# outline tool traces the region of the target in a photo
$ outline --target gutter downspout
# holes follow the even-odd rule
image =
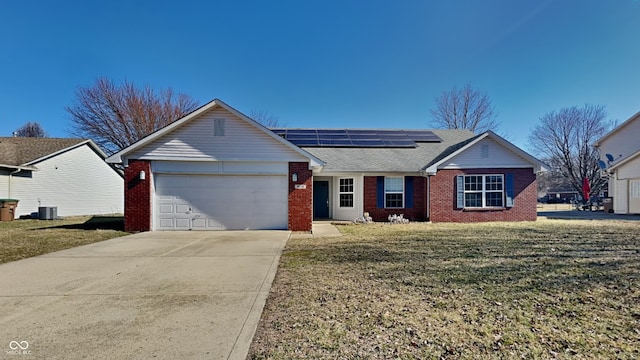
[[[427,221],[431,221],[430,216],[431,211],[430,204],[431,206],[431,201],[430,196],[431,198],[430,183],[430,175],[428,175],[426,176],[427,180],[427,197],[426,195],[427,201],[426,207],[427,211]]]
[[[11,193],[11,187],[13,175],[20,172],[21,170],[22,169],[17,169],[17,170],[10,172],[9,173],[8,190],[7,198],[11,199],[12,198]]]

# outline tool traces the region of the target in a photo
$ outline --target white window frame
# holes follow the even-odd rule
[[[401,209],[405,207],[405,180],[403,176],[395,176],[397,177],[389,176],[385,176],[384,179],[384,206],[385,208],[396,209]],[[400,207],[392,207],[387,205],[387,195],[389,194],[401,194],[402,196],[402,203]],[[392,191],[387,191],[387,179],[401,179],[402,189],[401,191],[394,190]]]
[[[506,200],[505,199],[505,193],[506,189],[505,178],[504,174],[469,174],[464,176],[463,186],[464,192],[464,207],[472,209],[489,208],[504,208]],[[482,179],[481,190],[467,190],[466,183],[467,185],[466,179],[472,177],[481,177]],[[501,206],[487,206],[487,193],[501,193]],[[487,179],[490,177],[499,177],[501,180],[501,190],[487,190]],[[482,203],[481,206],[468,206],[467,203],[466,194],[481,194],[481,199]]]
[[[338,206],[341,208],[353,208],[355,205],[355,178],[349,177],[345,177],[347,178],[339,178],[338,183]],[[345,180],[351,180],[351,191],[342,191],[342,181]],[[343,206],[342,203],[342,195],[351,195],[351,206]],[[349,185],[344,185],[347,186]]]

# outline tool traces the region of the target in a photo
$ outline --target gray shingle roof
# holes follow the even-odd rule
[[[20,137],[0,137],[0,164],[16,166],[23,166],[33,161],[81,143],[87,141],[86,139],[70,138],[42,138]]]
[[[418,172],[434,162],[452,153],[476,137],[470,130],[431,130],[444,141],[437,143],[418,143],[417,148],[355,148],[333,147],[303,147],[303,149],[327,163],[323,172]]]

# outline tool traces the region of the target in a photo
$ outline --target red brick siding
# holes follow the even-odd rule
[[[434,222],[476,222],[499,221],[535,221],[537,217],[537,193],[536,176],[532,169],[505,169],[495,168],[493,169],[438,170],[437,175],[430,177],[430,197],[431,201],[430,208],[430,220]],[[514,174],[514,207],[496,210],[466,210],[457,208],[456,199],[456,176],[470,174],[506,174],[508,173]]]
[[[309,168],[309,163],[305,162],[289,162],[289,175],[288,180],[289,184],[288,207],[288,228],[292,231],[311,231],[313,218],[312,209],[313,183],[312,172]],[[294,183],[292,180],[292,173],[296,173],[298,177],[298,181]],[[296,189],[294,185],[306,185],[306,189]]]
[[[403,214],[404,217],[412,221],[426,221],[426,178],[422,177],[414,177],[413,182],[413,207],[400,209],[396,208],[391,209],[377,208],[377,176],[364,176],[364,211],[369,213],[374,221],[388,221],[388,216],[394,214]]]
[[[151,170],[149,161],[139,160],[130,160],[128,165],[125,169],[125,231],[150,231],[151,229]],[[139,175],[140,171],[145,171],[146,175],[145,180],[140,180]]]

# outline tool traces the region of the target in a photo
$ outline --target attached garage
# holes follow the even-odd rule
[[[324,163],[306,151],[299,148],[221,101],[216,99],[193,112],[133,144],[108,158],[108,162],[119,164],[125,167],[125,231],[173,230],[233,230],[256,229],[288,229],[294,231],[310,231],[312,226],[312,176],[314,169],[321,169]]]
[[[258,175],[254,176],[220,175],[189,175],[159,174],[154,176],[155,180],[155,230],[227,230],[250,229],[288,229],[288,208],[287,199],[288,185],[286,175]]]

